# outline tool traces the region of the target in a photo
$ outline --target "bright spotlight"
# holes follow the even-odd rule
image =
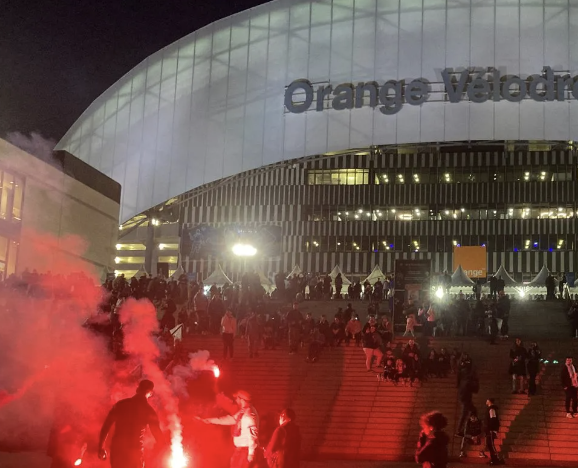
[[[526,294],[525,291],[521,290],[520,292],[519,290],[519,294],[520,298],[524,298]]]
[[[442,299],[444,295],[444,292],[442,287],[438,287],[435,293],[436,297],[440,299]]]
[[[250,257],[256,255],[257,251],[257,249],[251,245],[247,244],[235,244],[232,248],[232,252],[237,256],[246,257]]]

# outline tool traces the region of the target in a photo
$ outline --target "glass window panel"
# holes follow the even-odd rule
[[[8,243],[8,239],[6,237],[0,236],[0,262],[6,262],[7,258]]]
[[[0,219],[8,219],[9,215],[9,205],[11,201],[12,196],[13,184],[13,176],[5,172],[2,182],[2,188],[0,198]]]
[[[21,221],[22,217],[22,206],[23,196],[24,182],[22,178],[16,176],[14,182],[14,197],[12,211],[12,219],[16,221]]]

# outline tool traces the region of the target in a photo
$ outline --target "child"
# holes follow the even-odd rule
[[[392,382],[392,383],[396,381],[396,376],[395,361],[393,356],[386,356],[383,374],[381,380],[388,382]]]
[[[402,381],[405,387],[407,384],[408,375],[406,371],[406,366],[402,359],[398,359],[396,360],[395,369],[395,382],[396,384]]]
[[[406,322],[406,328],[405,332],[403,336],[407,336],[409,333],[413,337],[415,337],[414,331],[415,325],[416,327],[416,322],[415,318],[413,314],[411,314],[407,317]]]
[[[464,430],[464,436],[461,443],[459,457],[462,458],[466,456],[464,448],[466,443],[474,445],[480,445],[482,429],[482,425],[480,420],[477,415],[477,411],[474,409],[470,414],[470,416],[466,423]],[[483,450],[482,449],[479,453],[480,458],[487,458]]]

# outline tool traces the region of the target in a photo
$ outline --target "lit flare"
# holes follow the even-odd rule
[[[185,468],[188,464],[188,459],[183,449],[182,444],[173,439],[171,446],[170,468]]]
[[[219,378],[221,373],[219,367],[215,365],[212,370],[215,378]]]

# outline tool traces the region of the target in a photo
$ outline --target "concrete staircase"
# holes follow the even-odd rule
[[[246,345],[240,338],[236,338],[235,361],[221,361],[222,348],[220,338],[195,336],[184,340],[188,350],[207,349],[221,366],[223,374],[219,382],[219,389],[230,393],[241,387],[251,392],[262,420],[262,433],[266,436],[274,427],[277,413],[289,404],[297,413],[304,440],[304,456],[337,459],[345,458],[391,460],[409,460],[413,455],[419,430],[418,417],[426,411],[441,410],[449,420],[448,435],[453,435],[459,414],[455,374],[443,379],[433,378],[417,387],[396,386],[378,381],[375,373],[365,371],[363,351],[355,346],[324,350],[319,361],[313,364],[305,363],[305,348],[295,355],[289,355],[285,344],[275,351],[261,351],[259,356],[249,360]],[[474,398],[475,405],[482,415],[487,397],[496,397],[502,423],[498,444],[504,457],[520,464],[539,463],[543,465],[578,463],[578,452],[574,445],[578,437],[578,419],[566,419],[564,409],[564,394],[559,382],[560,366],[566,354],[578,355],[578,343],[571,341],[551,341],[540,343],[545,361],[539,380],[538,396],[511,395],[511,379],[508,373],[510,339],[493,346],[477,338],[457,339],[434,338],[420,343],[423,352],[428,347],[458,349],[469,352],[480,376],[480,391]],[[467,446],[468,462],[487,461],[477,458],[480,447]],[[452,438],[450,450],[453,457],[458,457],[461,438]]]

